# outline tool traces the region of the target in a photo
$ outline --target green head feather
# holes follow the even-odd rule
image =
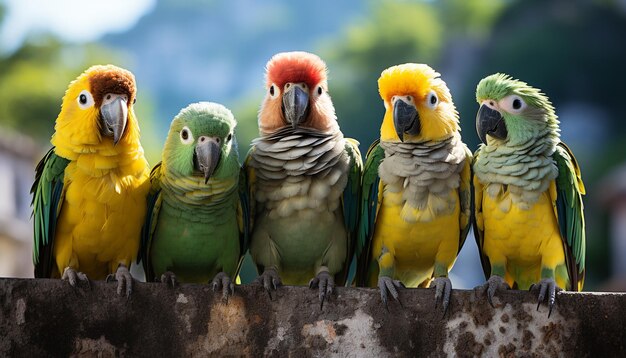
[[[553,106],[547,96],[538,89],[530,86],[526,83],[515,79],[508,75],[500,73],[496,73],[482,79],[479,83],[476,90],[477,103],[482,104],[486,101],[495,107],[503,117],[508,131],[508,143],[515,145],[524,144],[531,140],[544,139],[557,143],[559,136],[558,120]],[[521,98],[521,102],[515,101]]]
[[[195,163],[196,148],[200,141],[209,139],[218,143],[220,151],[219,163],[210,177],[217,180],[233,178],[238,175],[240,166],[239,161],[237,143],[235,137],[236,120],[230,110],[220,104],[208,102],[200,102],[191,104],[180,111],[178,115],[173,119],[165,144],[162,157],[163,166],[165,173],[179,177],[201,176]]]

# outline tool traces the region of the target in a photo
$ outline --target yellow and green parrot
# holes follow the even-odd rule
[[[470,174],[471,152],[461,140],[458,115],[448,88],[437,72],[427,65],[409,63],[391,67],[383,71],[378,81],[379,91],[386,110],[380,131],[380,140],[373,143],[368,151],[362,181],[362,201],[357,250],[358,262],[356,282],[357,286],[379,287],[383,303],[387,306],[388,294],[399,301],[398,288],[406,286],[415,287],[435,287],[435,303],[441,302],[445,314],[449,303],[452,287],[448,275],[464,242],[469,229],[470,215]]]
[[[335,284],[344,285],[352,256],[357,227],[360,180],[362,161],[357,142],[343,136],[336,119],[334,107],[328,92],[326,64],[317,56],[303,51],[276,54],[267,64],[265,96],[258,117],[260,137],[254,140],[245,163],[250,184],[251,216],[253,223],[249,252],[261,275],[257,279],[269,293],[283,282],[292,285],[308,284],[312,288],[318,288],[321,305],[333,291]]]
[[[245,183],[239,160],[237,143],[235,137],[236,120],[230,110],[217,103],[201,102],[192,104],[182,110],[172,121],[162,154],[162,161],[153,168],[150,178],[152,188],[148,197],[148,213],[142,235],[141,257],[147,279],[159,278],[164,283],[176,284],[177,279],[186,282],[204,283],[210,280],[214,291],[221,290],[225,301],[235,288],[231,279],[236,277],[246,246],[248,207],[245,195]]]
[[[560,141],[557,116],[549,100],[541,91],[507,75],[498,73],[482,79],[477,87],[476,97],[480,107],[476,120],[477,133],[483,143],[476,152],[473,167],[473,180],[475,199],[475,234],[485,275],[489,279],[486,284],[489,303],[497,290],[506,288],[527,289],[533,287],[539,290],[538,305],[547,298],[551,314],[558,287],[576,291],[582,289],[585,273],[585,229],[582,196],[585,192],[578,164],[569,148]]]
[[[133,108],[136,96],[135,78],[131,72],[113,65],[99,66],[89,68],[70,84],[63,99],[61,111],[56,120],[55,131],[51,140],[53,147],[37,165],[35,181],[31,190],[33,194],[34,252],[35,277],[60,277],[74,286],[80,281],[89,282],[87,278],[96,279],[111,278],[118,281],[118,294],[131,295],[133,279],[128,270],[138,251],[142,226],[146,211],[146,198],[149,187],[148,179],[150,170],[139,139],[139,126]]]

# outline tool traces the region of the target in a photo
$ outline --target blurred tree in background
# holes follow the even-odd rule
[[[339,122],[344,133],[359,140],[364,155],[371,142],[378,137],[384,110],[377,88],[377,79],[384,68],[406,62],[427,63],[440,73],[449,86],[460,115],[463,139],[473,151],[478,145],[474,120],[478,106],[475,101],[475,89],[479,79],[496,72],[505,72],[543,90],[553,101],[562,122],[563,138],[572,148],[581,164],[589,195],[585,198],[588,236],[588,289],[592,289],[609,274],[607,221],[596,202],[598,181],[612,168],[626,160],[626,129],[621,108],[626,80],[626,4],[618,0],[557,0],[548,2],[539,0],[445,0],[427,1],[411,0],[288,2],[269,0],[265,3],[197,1],[183,4],[170,0],[160,2],[129,31],[108,35],[97,44],[71,45],[49,36],[32,37],[14,52],[0,56],[0,125],[14,127],[37,138],[46,148],[67,83],[92,64],[113,62],[134,71],[138,79],[139,97],[136,110],[140,118],[143,144],[151,165],[158,161],[169,123],[182,106],[197,100],[218,101],[231,108],[239,122],[237,133],[241,155],[246,155],[251,140],[257,136],[257,112],[263,96],[263,66],[274,52],[304,50],[319,54],[329,66],[329,90],[335,105]],[[5,11],[0,2],[0,24]],[[469,239],[465,246],[476,245]]]

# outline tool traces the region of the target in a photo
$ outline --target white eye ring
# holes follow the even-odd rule
[[[268,93],[271,98],[274,99],[278,97],[280,93],[280,90],[276,84],[271,84],[268,90]]]
[[[84,110],[88,108],[93,106],[95,103],[93,97],[89,91],[85,90],[84,90],[82,91],[81,91],[76,99],[79,107]]]
[[[501,109],[507,112],[511,113],[516,114],[520,113],[526,109],[527,105],[525,101],[518,95],[510,95],[501,99],[498,103]]]
[[[193,143],[194,139],[190,129],[186,126],[184,126],[182,130],[180,132],[180,139],[183,144],[189,144]]]
[[[439,102],[438,96],[437,95],[434,91],[430,91],[427,95],[425,100],[426,106],[432,109],[434,109],[438,106]]]

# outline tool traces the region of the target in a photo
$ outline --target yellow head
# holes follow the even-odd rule
[[[419,142],[444,139],[459,130],[458,114],[452,101],[451,95],[444,81],[439,78],[440,74],[427,65],[421,64],[408,63],[391,67],[383,71],[378,81],[379,92],[384,102],[386,110],[381,129],[381,140],[389,142]]]
[[[136,92],[135,78],[132,73],[124,69],[111,65],[102,66],[98,65],[89,68],[75,80],[71,82],[64,96],[60,113],[56,120],[55,131],[51,141],[56,148],[56,153],[68,159],[73,160],[80,154],[101,152],[107,155],[113,155],[125,150],[139,142],[139,128],[133,109]]]

